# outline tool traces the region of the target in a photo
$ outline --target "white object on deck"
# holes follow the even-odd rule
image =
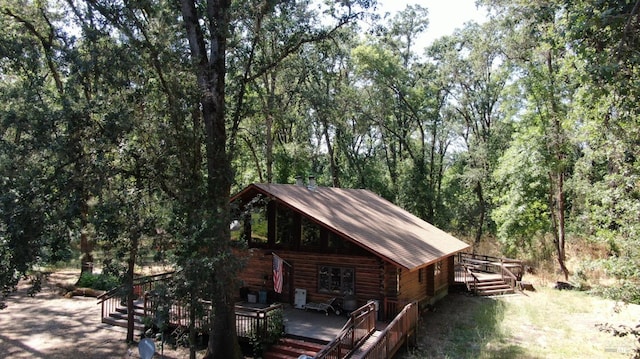
[[[306,289],[298,288],[295,289],[294,304],[294,308],[299,309],[304,309],[306,305],[306,301],[307,291]]]

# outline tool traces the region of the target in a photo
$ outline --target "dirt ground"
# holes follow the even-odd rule
[[[42,291],[32,298],[27,293],[28,283],[21,283],[17,292],[6,298],[7,309],[0,310],[0,358],[62,358],[66,359],[81,358],[97,359],[108,358],[139,358],[137,346],[129,346],[125,343],[126,329],[114,327],[101,323],[101,306],[97,304],[96,298],[88,297],[64,298],[55,283],[75,283],[78,273],[74,271],[62,271],[51,274],[42,287]],[[189,358],[188,350],[184,348],[173,350],[165,345],[164,357],[170,359]],[[156,351],[160,351],[159,344]]]

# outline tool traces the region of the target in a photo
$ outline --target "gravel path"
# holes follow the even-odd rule
[[[0,358],[62,358],[66,359],[81,358],[139,358],[137,346],[128,346],[125,341],[126,329],[109,326],[101,323],[100,316],[101,307],[97,303],[96,298],[86,297],[64,298],[55,283],[75,283],[78,273],[70,271],[52,273],[42,287],[42,291],[32,298],[27,293],[28,283],[21,283],[17,291],[6,299],[7,308],[0,311]],[[188,358],[188,350],[181,348],[175,351],[165,346],[164,357],[170,359]],[[159,352],[159,343],[156,344]],[[155,357],[160,357],[157,353]]]

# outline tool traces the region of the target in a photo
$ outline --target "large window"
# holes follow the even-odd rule
[[[319,226],[314,223],[303,217],[301,221],[302,225],[302,233],[301,244],[303,248],[308,249],[316,249],[320,248],[321,244],[321,231]]]
[[[318,266],[318,292],[342,295],[354,294],[355,290],[355,282],[354,269],[347,267],[339,267],[324,265]]]
[[[278,206],[277,210],[276,219],[276,225],[275,244],[283,248],[292,248],[295,244],[295,240],[294,231],[298,230],[294,221],[294,213],[289,209],[282,206]]]
[[[251,239],[254,244],[266,244],[268,239],[268,227],[267,214],[266,207],[258,207],[252,209],[249,216],[245,217],[245,220],[250,220],[251,226]]]

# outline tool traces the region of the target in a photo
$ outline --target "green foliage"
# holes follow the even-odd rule
[[[492,217],[497,225],[497,236],[503,247],[503,251],[506,255],[515,257],[536,251],[536,239],[547,234],[551,227],[548,204],[548,194],[549,188],[547,171],[541,152],[539,134],[529,129],[529,133],[522,131],[516,135],[510,147],[500,159],[499,164],[493,174],[496,185],[494,199],[496,206],[492,213]]]
[[[595,326],[597,326],[599,330],[603,332],[612,334],[614,336],[623,338],[629,336],[634,337],[637,343],[635,348],[633,351],[633,356],[630,358],[636,359],[640,359],[640,333],[639,326],[633,327],[626,326],[622,325],[615,327],[608,323],[599,323]]]
[[[253,181],[292,183],[296,175],[316,174],[319,184],[370,189],[438,226],[475,239],[497,236],[506,255],[535,257],[550,252],[552,238],[604,243],[608,251],[600,263],[621,282],[609,295],[623,299],[623,287],[635,302],[635,284],[640,278],[640,133],[638,105],[640,101],[640,34],[634,2],[585,0],[533,2],[493,0],[481,1],[493,10],[489,24],[471,24],[435,42],[425,52],[415,47],[417,37],[429,29],[428,10],[415,5],[388,19],[376,19],[367,38],[353,20],[363,18],[374,1],[328,2],[323,15],[311,2],[234,2],[222,23],[203,13],[192,25],[207,35],[192,45],[205,44],[205,49],[186,46],[185,20],[169,2],[93,2],[87,7],[75,2],[15,2],[0,0],[0,205],[0,285],[5,295],[31,267],[72,258],[71,247],[81,247],[84,256],[96,245],[108,256],[105,273],[131,276],[139,258],[153,252],[182,270],[175,292],[186,298],[205,297],[223,302],[225,291],[235,292],[235,272],[243,266],[230,250],[228,196]],[[226,51],[216,60],[210,58],[221,33]],[[233,26],[218,31],[208,26],[227,22]],[[586,272],[578,269],[575,276],[583,280]],[[206,72],[193,64],[207,64]]]
[[[617,301],[621,301],[627,303],[640,304],[640,284],[634,281],[624,280],[614,286],[594,288],[593,291],[595,293],[603,296]]]
[[[111,275],[103,274],[83,273],[79,279],[76,285],[79,287],[90,288],[98,290],[110,290],[119,286],[122,284],[120,278]]]
[[[268,311],[266,319],[262,323],[267,323],[267,329],[264,331],[265,335],[253,331],[248,334],[249,340],[253,348],[253,353],[255,357],[261,357],[265,349],[274,344],[285,334],[284,321],[284,314],[282,309],[276,309]]]

